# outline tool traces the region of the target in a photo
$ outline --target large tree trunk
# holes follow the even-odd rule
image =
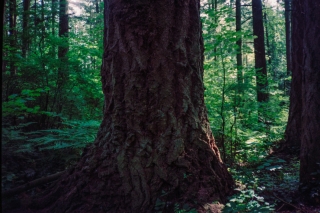
[[[107,27],[102,68],[101,72],[105,102],[104,117],[94,145],[87,149],[75,169],[58,184],[49,197],[39,202],[47,206],[47,201],[55,195],[59,198],[46,211],[54,212],[155,212],[155,204],[159,207],[172,206],[176,203],[187,203],[192,207],[216,200],[224,203],[228,194],[232,191],[233,181],[221,159],[209,126],[204,100],[203,75],[203,47],[199,11],[200,5],[198,0],[183,0],[128,1],[111,0],[105,1],[106,11],[105,23]]]
[[[258,108],[259,117],[259,121],[262,121],[264,118],[264,110],[263,103],[267,102],[269,98],[268,91],[267,69],[266,64],[265,46],[264,41],[264,32],[263,21],[262,8],[262,4],[261,0],[252,0],[252,7],[253,29],[253,34],[258,37],[254,39],[254,48],[256,76],[257,96],[257,100],[259,104],[259,110]]]
[[[319,14],[320,8],[320,2],[312,0],[304,0],[302,6],[304,9],[303,17],[305,18],[304,23],[303,50],[302,77],[302,91],[301,95],[302,99],[302,114],[301,121],[302,125],[301,132],[300,170],[300,191],[303,193],[307,191],[306,200],[313,202],[316,204],[320,204],[320,130],[320,53],[319,49],[320,45],[320,36],[319,32],[320,26],[320,18]]]
[[[301,5],[304,0],[295,0],[295,2],[292,2],[292,10],[293,8],[292,17],[292,64],[293,62],[292,71],[292,75],[290,95],[290,102],[288,122],[285,133],[285,141],[282,145],[282,149],[285,151],[291,152],[299,154],[299,150],[301,145],[301,132],[302,100],[301,92],[302,82],[302,74],[303,52],[303,30],[304,22],[303,17],[304,11]]]

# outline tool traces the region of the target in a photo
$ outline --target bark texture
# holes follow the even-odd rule
[[[105,49],[101,73],[105,100],[104,117],[94,145],[87,149],[75,169],[62,179],[50,195],[39,201],[44,205],[52,204],[46,212],[155,212],[156,208],[162,208],[179,203],[186,203],[196,206],[217,200],[225,203],[227,195],[232,192],[233,180],[221,160],[219,152],[211,132],[204,103],[203,72],[203,45],[199,10],[200,5],[198,0],[160,0],[150,1],[110,0],[105,2],[105,35]]]
[[[306,199],[316,204],[320,204],[320,53],[319,49],[320,45],[320,36],[319,32],[320,28],[320,18],[319,14],[320,8],[320,2],[312,0],[305,0],[301,2],[304,9],[304,32],[303,47],[302,82],[302,117],[301,140],[300,163],[300,181],[301,185],[300,190],[308,193]]]
[[[288,122],[285,133],[285,141],[281,148],[285,151],[292,152],[298,154],[300,149],[301,143],[301,130],[302,124],[301,120],[302,112],[302,98],[301,94],[302,84],[302,75],[303,53],[303,42],[304,34],[303,30],[304,26],[304,15],[303,0],[293,0],[292,5],[292,65],[292,75],[290,95],[290,102]]]

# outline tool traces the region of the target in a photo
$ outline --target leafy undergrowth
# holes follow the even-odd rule
[[[238,192],[230,198],[228,203],[225,206],[222,212],[227,213],[255,212],[260,213],[278,212],[285,213],[297,212],[302,213],[320,213],[320,207],[311,207],[299,202],[297,190],[299,186],[299,159],[294,156],[278,153],[274,153],[265,158],[265,159],[254,165],[238,165],[230,170],[237,184],[236,192],[237,190]]]
[[[248,212],[266,213],[270,212],[289,213],[295,212],[304,213],[320,213],[320,207],[311,207],[300,203],[297,199],[297,190],[299,183],[299,160],[297,157],[280,154],[273,154],[258,163],[245,165],[236,165],[230,170],[237,184],[237,193],[230,198],[228,203],[224,206],[217,203],[208,205],[205,212],[241,213]],[[16,187],[35,179],[47,176],[56,172],[64,170],[77,161],[80,156],[79,150],[70,148],[58,149],[56,150],[52,149],[34,150],[31,152],[13,152],[11,145],[3,147],[2,160],[2,190],[5,190]],[[46,185],[35,188],[15,196],[11,199],[1,201],[6,207],[2,212],[12,212],[8,210],[19,207],[21,198],[25,198],[27,196],[31,196],[46,188]],[[174,206],[174,212],[178,213],[197,212],[195,209],[189,210],[182,209],[178,206]]]
[[[53,129],[33,131],[26,131],[25,127],[29,127],[32,123],[21,124],[14,126],[2,125],[2,148],[1,152],[2,162],[2,179],[1,183],[2,191],[6,191],[20,186],[34,180],[54,174],[58,172],[64,171],[77,162],[81,155],[83,147],[93,142],[99,125],[97,121],[68,121],[63,123],[62,127],[58,129]],[[2,212],[19,207],[20,207],[22,198],[30,197],[45,189],[50,183],[35,187],[25,192],[9,197],[3,197],[2,202]]]

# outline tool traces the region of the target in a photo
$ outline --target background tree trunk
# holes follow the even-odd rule
[[[2,12],[1,21],[2,25],[1,30],[1,35],[2,41],[4,40],[5,35],[4,31],[5,21],[5,10],[6,0],[3,0],[1,4],[1,8]],[[2,73],[5,73],[5,67],[4,54],[3,45],[4,47],[4,42],[2,42],[1,43],[1,48],[2,64]],[[4,87],[3,90],[4,92]]]
[[[63,104],[64,100],[64,88],[67,81],[68,75],[68,58],[67,54],[69,49],[68,44],[68,39],[67,41],[69,31],[69,27],[68,6],[68,0],[60,0],[59,15],[59,37],[63,40],[62,45],[58,45],[58,58],[60,62],[60,64],[58,70],[57,86],[55,95],[56,99],[54,102],[55,103],[57,108],[57,112],[61,113],[62,111]]]
[[[306,196],[306,200],[315,204],[320,204],[320,126],[320,53],[319,49],[320,45],[320,36],[319,32],[320,26],[320,18],[319,14],[320,8],[320,2],[312,0],[299,1],[303,4],[304,12],[302,18],[305,18],[303,28],[304,26],[303,47],[303,62],[301,67],[302,69],[302,91],[301,95],[302,99],[302,114],[301,121],[302,125],[301,132],[300,171],[300,191],[308,193]],[[300,7],[302,5],[295,5]]]
[[[291,43],[292,45],[291,36],[292,36],[291,29],[292,31],[291,24],[291,1],[293,0],[285,0],[284,3],[285,10],[285,14],[286,34],[286,49],[287,67],[287,75],[288,77],[291,75],[292,69],[292,50]],[[285,82],[285,89],[287,89],[287,93],[289,93],[290,88],[289,86],[289,82],[287,79]]]
[[[24,0],[23,3],[23,24],[22,29],[23,27],[22,40],[22,56],[25,58],[27,54],[27,52],[29,48],[29,31],[28,26],[29,28],[29,23],[30,5],[30,0]]]
[[[238,72],[237,73],[238,89],[239,95],[242,94],[243,86],[243,75],[242,68],[243,70],[242,57],[242,38],[239,38],[236,42],[237,45],[239,49],[238,48],[237,57],[237,68]],[[241,32],[241,0],[236,0],[236,32]],[[240,100],[239,98],[238,103],[239,105]],[[242,97],[240,96],[239,96],[240,98]]]
[[[112,0],[104,2],[107,7],[105,20],[107,25],[105,49],[101,74],[105,99],[104,117],[94,145],[85,151],[82,158],[74,170],[59,183],[51,195],[59,198],[48,210],[48,212],[153,212],[158,208],[163,210],[167,206],[172,206],[176,203],[186,203],[196,207],[207,202],[218,201],[225,202],[228,194],[232,191],[233,181],[225,166],[221,161],[219,152],[211,132],[204,103],[203,72],[203,47],[199,11],[200,5],[198,0],[187,0],[127,1]],[[48,197],[41,200],[42,205],[47,205]]]
[[[293,64],[292,69],[292,75],[290,95],[290,102],[288,122],[285,133],[285,141],[282,145],[282,149],[291,152],[298,154],[301,144],[301,136],[302,124],[301,120],[302,112],[302,98],[301,94],[302,80],[302,74],[303,52],[303,30],[304,22],[303,17],[304,11],[302,6],[303,0],[295,0],[292,4],[292,10],[293,8],[292,17],[292,60]]]
[[[252,7],[253,29],[253,34],[258,37],[254,39],[255,66],[256,72],[257,99],[258,103],[260,104],[258,109],[260,122],[262,118],[264,118],[263,114],[264,110],[262,106],[263,103],[268,101],[269,97],[268,92],[268,83],[267,76],[266,57],[265,53],[264,34],[263,20],[262,9],[262,4],[261,0],[252,0]]]
[[[14,60],[15,56],[16,48],[16,39],[17,41],[16,34],[16,21],[17,16],[16,9],[16,0],[10,0],[9,3],[9,30],[10,46],[12,50],[12,55],[14,55],[10,58],[14,58],[10,61],[10,70],[11,76],[14,76],[16,73],[16,69]]]

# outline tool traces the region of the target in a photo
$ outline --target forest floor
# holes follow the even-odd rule
[[[298,186],[299,188],[299,168],[300,164],[297,156],[281,152],[274,152],[258,163],[252,165],[248,164],[244,165],[238,165],[231,169],[234,179],[236,180],[238,193],[234,195],[228,202],[233,205],[233,209],[239,212],[267,212],[290,213],[320,213],[320,206],[309,206],[306,202],[302,202],[299,197]]]
[[[309,206],[299,202],[297,189],[299,184],[299,160],[296,156],[280,153],[273,153],[257,164],[251,164],[237,165],[230,169],[237,184],[236,190],[240,192],[231,197],[226,207],[229,207],[229,211],[226,209],[222,212],[254,212],[305,213],[320,213],[320,206]],[[65,170],[75,163],[80,156],[78,150],[69,149],[51,150],[35,150],[27,152],[14,152],[14,146],[2,145],[2,192],[25,184],[33,180],[53,174]],[[46,188],[50,183],[39,185],[29,190],[10,197],[2,197],[2,212],[7,213],[30,212],[27,210],[23,210],[23,200],[31,197]]]

